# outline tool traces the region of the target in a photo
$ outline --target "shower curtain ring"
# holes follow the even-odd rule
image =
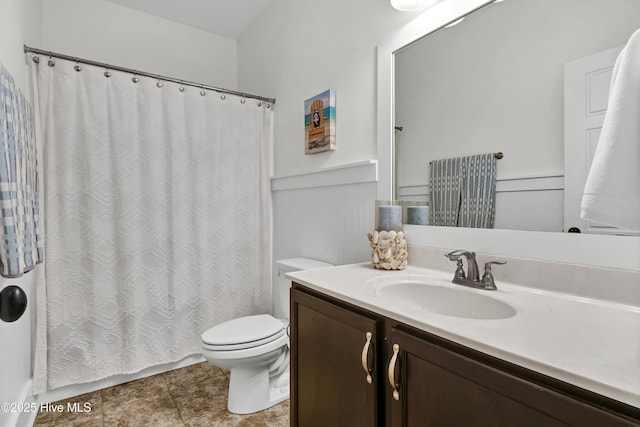
[[[139,78],[136,76],[138,75],[134,75],[131,80],[132,80],[133,83],[137,83],[139,82]]]
[[[245,95],[243,92],[240,102],[243,104],[246,102]]]
[[[52,58],[50,53],[49,55],[48,66],[53,67],[55,66],[55,62]]]
[[[82,68],[79,64],[79,58],[76,58],[76,66],[75,64],[74,69],[76,72],[80,72],[82,69]]]
[[[110,71],[108,67],[107,67],[104,73],[103,73],[105,77],[109,78],[110,76],[111,78],[112,73]]]
[[[203,89],[203,90],[200,91],[200,95],[203,96],[207,95],[206,94],[205,90],[204,90],[204,84],[203,86],[202,84],[201,89]]]
[[[183,83],[183,81],[180,81],[179,91],[182,92],[186,91],[185,90]]]

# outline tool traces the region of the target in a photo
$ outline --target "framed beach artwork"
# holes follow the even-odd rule
[[[305,101],[305,154],[313,154],[336,149],[335,126],[336,111],[335,108],[335,90],[330,89]]]

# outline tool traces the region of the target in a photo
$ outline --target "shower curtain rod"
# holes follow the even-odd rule
[[[219,93],[226,94],[236,95],[248,98],[255,99],[275,104],[275,98],[269,98],[245,93],[238,91],[226,89],[179,79],[150,73],[136,70],[128,68],[76,57],[50,51],[47,51],[23,45],[24,53],[33,53],[81,63],[105,68],[109,70],[114,70],[141,76],[149,77],[164,81],[172,82],[180,84],[214,91]]]

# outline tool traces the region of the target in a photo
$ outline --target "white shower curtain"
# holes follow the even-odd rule
[[[213,325],[234,317],[271,311],[269,157],[272,109],[268,103],[209,91],[203,96],[200,89],[176,84],[142,77],[135,84],[130,74],[113,71],[107,78],[101,68],[83,65],[81,71],[74,70],[75,63],[58,59],[52,68],[43,57],[39,64],[32,64],[39,146],[43,163],[43,210],[45,234],[45,277],[38,287],[38,332],[34,389],[36,393],[68,385],[92,381],[119,374],[133,373],[154,365],[175,361],[200,351],[200,334]]]

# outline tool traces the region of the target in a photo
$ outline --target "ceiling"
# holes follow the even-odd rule
[[[107,0],[139,11],[201,29],[205,31],[229,38],[236,39],[248,28],[273,0],[145,0]]]

